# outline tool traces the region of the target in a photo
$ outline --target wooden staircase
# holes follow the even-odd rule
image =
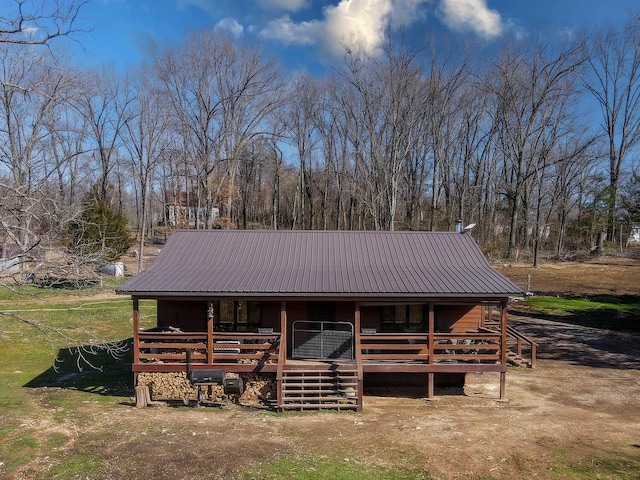
[[[353,410],[358,410],[358,371],[354,368],[337,370],[321,369],[302,369],[282,370],[282,390],[280,406],[281,410],[318,410],[322,409]]]
[[[517,353],[507,349],[507,361],[513,365],[517,366],[521,366],[529,368],[533,367],[531,359],[526,359],[521,355]]]
[[[513,365],[531,368],[535,367],[537,355],[537,350],[538,344],[530,338],[526,336],[507,324],[507,330],[508,346],[510,343],[512,347],[515,342],[515,351],[514,351],[507,347],[507,361]],[[484,322],[484,328],[489,331],[499,332],[501,329],[500,323],[495,321]],[[523,346],[527,346],[529,355],[529,359],[523,356]]]

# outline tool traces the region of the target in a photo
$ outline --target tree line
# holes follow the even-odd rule
[[[343,59],[321,76],[287,70],[261,46],[246,39],[237,40],[216,29],[198,32],[121,73],[110,67],[84,68],[73,64],[50,41],[73,31],[74,16],[83,3],[70,3],[73,8],[35,13],[42,18],[59,18],[58,29],[27,41],[18,28],[0,30],[0,236],[6,257],[45,261],[34,252],[43,247],[64,247],[68,269],[104,260],[104,249],[72,248],[74,232],[90,230],[83,220],[102,233],[103,247],[110,235],[95,216],[102,205],[127,218],[138,239],[140,254],[149,238],[172,228],[168,207],[173,202],[193,209],[193,228],[452,230],[456,221],[476,225],[471,234],[492,258],[531,258],[535,265],[542,254],[560,259],[590,250],[606,240],[624,249],[634,224],[640,222],[640,182],[636,155],[640,133],[640,23],[630,15],[628,24],[582,35],[548,35],[546,39],[530,37],[484,48],[461,44],[443,37],[417,41],[395,36],[374,55],[345,44]],[[17,25],[26,12],[18,11],[14,17],[3,18],[0,25]]]

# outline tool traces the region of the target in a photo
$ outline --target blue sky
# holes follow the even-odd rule
[[[585,28],[595,28],[612,23],[624,22],[637,0],[332,0],[92,0],[83,10],[81,23],[89,32],[75,35],[85,49],[75,55],[78,63],[95,64],[106,62],[120,68],[139,63],[156,49],[181,40],[189,32],[213,27],[226,30],[235,36],[252,38],[281,59],[284,64],[296,68],[314,68],[318,65],[327,65],[340,56],[341,48],[346,39],[371,52],[380,47],[387,32],[398,30],[409,31],[413,37],[444,33],[489,45],[509,37],[520,38],[556,31],[573,33]]]

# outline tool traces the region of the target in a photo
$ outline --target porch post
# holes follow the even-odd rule
[[[139,354],[139,327],[140,323],[139,310],[139,299],[136,297],[132,297],[133,309],[133,365],[140,363]]]
[[[434,344],[435,340],[434,336],[435,326],[434,303],[429,301],[428,312],[428,364],[431,365],[434,363]],[[427,390],[427,398],[433,398],[434,394],[434,384],[435,376],[433,372],[429,371],[427,375],[428,379]]]
[[[287,330],[287,318],[286,301],[281,301],[280,325],[281,339],[280,345],[281,353],[281,357],[286,364],[287,352],[287,339],[288,335]]]
[[[283,405],[283,369],[286,362],[287,354],[287,324],[286,301],[281,301],[280,312],[280,330],[281,338],[280,336],[279,354],[276,378],[276,385],[277,405],[280,410]]]
[[[506,366],[507,362],[507,300],[503,300],[501,303],[501,326],[500,330],[501,334],[501,364]],[[506,371],[500,372],[500,399],[503,400],[505,399],[506,376]]]
[[[212,365],[213,361],[213,327],[214,307],[212,302],[209,302],[207,312],[207,363]]]
[[[360,303],[355,301],[354,310],[354,325],[355,333],[354,344],[355,352],[354,352],[358,377],[357,406],[357,411],[360,412],[363,410],[363,373],[361,353],[361,340],[360,336],[361,328],[361,318]]]

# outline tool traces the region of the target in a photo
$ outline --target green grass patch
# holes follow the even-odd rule
[[[528,297],[519,305],[514,305],[514,310],[527,314],[541,315],[551,317],[556,317],[558,321],[596,328],[600,328],[618,331],[640,332],[640,296],[623,296],[601,295],[590,297],[563,297],[541,296]]]
[[[554,297],[540,296],[538,297],[530,297],[525,300],[527,304],[541,312],[556,315],[567,315],[581,312],[596,311],[611,311],[621,313],[640,314],[640,298],[632,296],[607,296],[583,297]]]
[[[244,480],[262,479],[277,480],[323,480],[327,479],[338,480],[350,480],[354,479],[365,480],[427,480],[431,477],[423,471],[401,467],[386,468],[323,456],[313,456],[308,458],[294,459],[283,459],[265,466],[258,470],[251,470],[244,473]]]
[[[632,480],[636,480],[640,479],[640,457],[636,458],[595,458],[589,461],[585,461],[575,464],[570,464],[559,466],[552,468],[552,472],[557,476],[570,479],[590,480],[603,479]]]
[[[73,454],[57,464],[52,466],[45,478],[53,480],[58,479],[85,478],[100,478],[100,474],[105,470],[106,465],[102,462],[89,455],[77,454]]]

